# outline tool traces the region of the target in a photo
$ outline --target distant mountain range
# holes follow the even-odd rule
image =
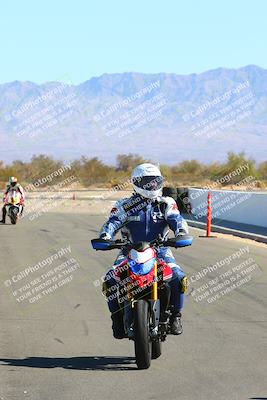
[[[47,154],[67,161],[81,156],[98,157],[106,162],[114,163],[117,154],[128,153],[136,153],[157,161],[168,164],[174,164],[182,160],[195,158],[201,161],[210,162],[225,159],[227,151],[244,152],[258,161],[267,160],[267,70],[252,65],[237,69],[220,68],[199,74],[181,75],[163,73],[155,74],[130,73],[108,74],[93,78],[79,85],[65,84],[58,82],[51,82],[40,85],[30,82],[16,81],[0,85],[0,158],[6,162],[16,159],[28,160],[34,154]]]

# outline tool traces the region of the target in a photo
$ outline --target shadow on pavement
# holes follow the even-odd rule
[[[267,400],[267,397],[251,397],[250,400],[254,400],[252,399],[257,400]]]
[[[0,364],[4,365],[20,367],[41,368],[62,368],[66,369],[89,370],[113,370],[111,371],[133,370],[137,369],[134,357],[116,357],[94,356],[87,357],[58,358],[38,357],[30,357],[23,359],[12,359],[4,358],[0,359]]]

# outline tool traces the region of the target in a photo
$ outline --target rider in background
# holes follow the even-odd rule
[[[22,211],[21,214],[22,215],[24,204],[25,196],[24,191],[22,187],[18,182],[17,178],[13,176],[11,176],[10,178],[9,176],[9,181],[5,190],[3,199],[4,205],[2,209],[2,219],[0,222],[1,223],[5,224],[6,218],[6,206],[5,202],[8,195],[11,190],[15,190],[19,192],[21,196]]]
[[[104,224],[100,233],[100,238],[113,240],[117,232],[121,230],[122,238],[129,240],[133,243],[144,241],[152,241],[161,236],[165,241],[171,228],[176,237],[188,233],[188,227],[186,222],[182,217],[173,198],[162,196],[163,178],[158,167],[152,164],[145,163],[136,167],[132,174],[132,181],[134,192],[131,197],[117,201],[112,210],[108,221]],[[188,284],[187,278],[181,267],[177,265],[171,250],[167,247],[161,247],[158,253],[158,257],[162,259],[172,268],[173,276],[169,284],[171,288],[171,299],[172,313],[170,321],[171,325],[171,334],[178,335],[182,333],[181,315],[184,299],[184,293]],[[107,297],[109,309],[111,313],[113,334],[115,338],[120,339],[124,337],[123,318],[123,314],[120,309],[117,297],[109,296],[109,293],[114,293],[114,289],[119,282],[114,273],[114,269],[122,262],[126,255],[120,253],[117,258],[113,267],[106,274],[103,286],[103,291]]]

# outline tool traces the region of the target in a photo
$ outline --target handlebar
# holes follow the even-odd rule
[[[117,240],[113,240],[97,238],[98,239],[92,239],[91,242],[93,249],[97,250],[106,251],[114,249],[119,249],[130,248],[134,245],[129,241]],[[148,243],[151,247],[159,247],[164,246],[177,248],[182,247],[191,246],[193,239],[193,237],[188,235],[183,235],[178,237],[172,238],[164,241],[159,238],[155,240]]]

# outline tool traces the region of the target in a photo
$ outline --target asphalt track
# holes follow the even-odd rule
[[[267,398],[267,265],[267,248],[239,240],[198,238],[204,231],[190,229],[196,240],[192,247],[175,251],[176,258],[190,276],[196,276],[197,272],[236,252],[240,248],[248,246],[250,252],[241,256],[239,262],[252,257],[260,271],[247,283],[211,304],[196,303],[192,295],[194,283],[188,296],[184,314],[184,334],[179,337],[169,336],[163,347],[163,356],[153,362],[150,370],[138,371],[134,362],[133,343],[127,340],[117,341],[112,338],[108,311],[99,287],[94,285],[115,257],[116,252],[92,252],[88,241],[96,235],[104,217],[85,214],[49,213],[31,222],[25,219],[16,226],[0,226],[0,248],[1,256],[0,279],[1,294],[0,307],[0,400],[79,400],[164,399],[168,400],[187,399],[235,400]],[[70,281],[31,305],[27,299],[18,302],[11,292],[26,284],[34,284],[33,280],[71,257],[77,260],[79,267],[74,273]],[[8,281],[29,266],[34,266],[70,244],[72,254],[66,254],[52,263],[9,286]]]

